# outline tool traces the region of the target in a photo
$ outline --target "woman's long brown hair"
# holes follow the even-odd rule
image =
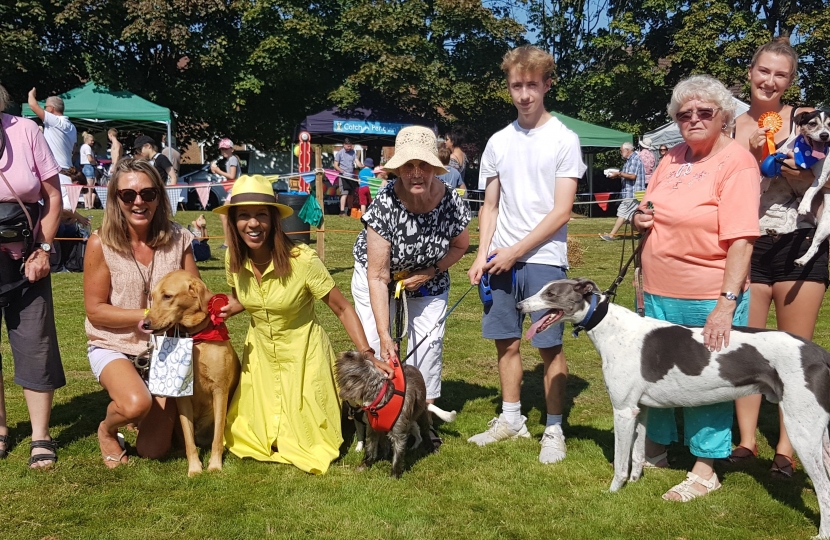
[[[281,226],[281,217],[276,207],[267,205],[271,221],[271,228],[267,233],[272,242],[270,251],[275,273],[280,277],[287,277],[291,272],[291,266],[290,259],[298,255],[294,241],[286,235]],[[243,267],[245,259],[250,257],[248,246],[241,238],[236,226],[238,206],[229,208],[227,226],[230,230],[227,239],[230,258],[230,272],[237,273]]]

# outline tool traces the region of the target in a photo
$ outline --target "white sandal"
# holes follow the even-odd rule
[[[680,502],[688,502],[696,498],[704,496],[723,487],[719,482],[715,473],[710,480],[706,480],[689,471],[685,480],[679,484],[673,487],[662,496],[663,500],[676,501],[666,496],[673,492],[680,496]],[[691,487],[696,483],[706,488],[706,492],[700,492]]]

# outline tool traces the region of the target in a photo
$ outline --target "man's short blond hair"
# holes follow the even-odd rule
[[[523,72],[539,73],[543,74],[545,80],[552,78],[555,68],[555,62],[553,56],[547,52],[535,46],[530,45],[526,45],[510,50],[503,58],[501,69],[507,76],[513,68],[517,68]]]

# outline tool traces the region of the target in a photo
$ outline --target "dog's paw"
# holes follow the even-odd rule
[[[794,264],[797,266],[802,267],[806,265],[812,257],[808,257],[805,255],[798,259],[794,260]]]
[[[810,213],[811,207],[810,209],[810,204],[805,204],[802,202],[799,206],[796,212],[800,215],[806,215]]]
[[[358,441],[355,447],[355,452],[362,452],[364,448],[364,442],[362,441]]]

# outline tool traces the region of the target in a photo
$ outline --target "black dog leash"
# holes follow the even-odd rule
[[[632,253],[628,260],[623,264],[625,249],[625,242],[623,242],[620,261],[620,269],[617,277],[609,288],[603,294],[610,299],[609,301],[615,303],[617,287],[621,284],[631,264],[636,260],[635,267],[641,268],[640,260],[640,256],[651,229],[647,229],[642,235],[636,248],[633,245],[634,241],[632,236]],[[645,213],[638,209],[632,216],[635,215]],[[642,316],[644,315],[638,307],[638,313]],[[628,228],[628,224],[626,224],[626,229]]]
[[[455,303],[435,325],[417,342],[409,353],[401,360],[401,364],[405,364],[406,360],[413,355],[418,348],[432,333],[436,329],[444,322],[457,307],[470,291],[479,285],[471,284],[470,286]],[[402,304],[406,301],[402,299],[396,303],[396,307],[395,324],[398,325],[403,318],[403,309]],[[398,327],[395,332],[395,340],[399,350],[401,341],[406,329]]]

